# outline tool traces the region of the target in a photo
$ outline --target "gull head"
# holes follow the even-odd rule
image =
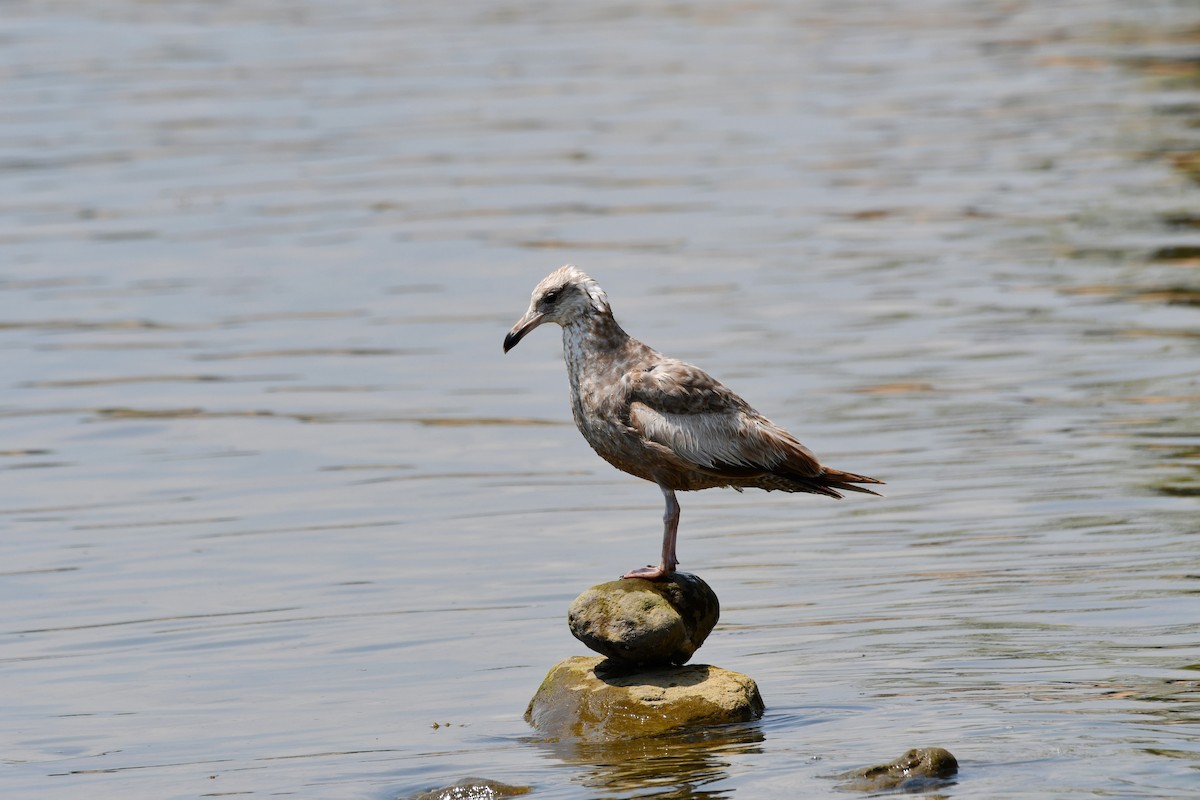
[[[552,322],[566,327],[596,314],[611,313],[605,293],[593,279],[573,265],[565,265],[547,276],[533,290],[529,307],[524,316],[514,325],[505,338],[503,348],[507,354],[524,336],[543,323]]]

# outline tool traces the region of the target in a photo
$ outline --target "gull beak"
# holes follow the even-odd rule
[[[505,353],[512,349],[523,337],[543,322],[545,317],[544,313],[530,309],[514,326],[505,337],[503,347]]]

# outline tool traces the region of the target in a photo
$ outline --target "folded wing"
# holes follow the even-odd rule
[[[664,359],[636,374],[630,393],[630,423],[642,436],[667,448],[696,469],[731,478],[748,478],[761,474],[778,472],[800,478],[812,478],[821,474],[821,468],[815,456],[789,434],[757,413],[741,398],[703,371],[683,362]]]

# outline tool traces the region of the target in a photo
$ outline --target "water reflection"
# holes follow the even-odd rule
[[[630,797],[669,800],[714,800],[731,796],[733,790],[714,785],[728,779],[730,767],[737,758],[761,753],[765,735],[760,723],[752,722],[652,737],[598,742],[564,737],[556,740],[529,740],[546,756],[578,772],[576,781],[590,789]]]

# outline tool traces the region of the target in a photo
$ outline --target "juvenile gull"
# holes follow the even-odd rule
[[[562,326],[564,355],[568,372],[573,419],[586,440],[603,459],[619,469],[659,485],[666,502],[661,560],[659,564],[629,571],[625,578],[661,579],[672,573],[677,565],[676,542],[680,510],[674,492],[724,487],[805,492],[841,498],[840,490],[878,494],[857,484],[882,484],[879,480],[826,467],[796,438],[755,411],[747,402],[696,366],[663,355],[628,335],[615,321],[605,293],[595,281],[571,264],[552,272],[535,287],[528,310],[505,337],[503,348],[506,353],[533,329],[548,321]]]

